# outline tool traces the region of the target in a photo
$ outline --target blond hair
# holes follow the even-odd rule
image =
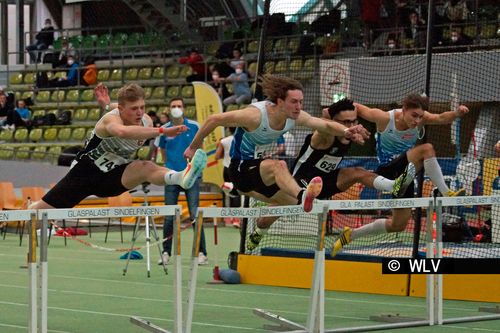
[[[132,83],[133,84],[127,84],[120,88],[117,94],[117,98],[118,102],[119,105],[123,105],[127,102],[134,102],[141,99],[145,99],[145,95],[144,91],[142,87],[136,84]]]

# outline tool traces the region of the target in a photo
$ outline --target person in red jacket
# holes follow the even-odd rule
[[[202,55],[198,51],[196,48],[192,48],[188,56],[182,57],[178,60],[180,64],[188,64],[192,67],[193,74],[186,77],[186,82],[201,81],[211,81],[211,77],[208,78],[209,74],[207,70],[207,66]]]

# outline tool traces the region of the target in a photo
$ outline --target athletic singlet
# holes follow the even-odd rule
[[[383,132],[377,132],[376,137],[376,142],[377,156],[380,164],[386,164],[390,162],[396,157],[412,148],[415,144],[418,138],[419,131],[418,127],[409,129],[402,131],[396,129],[395,124],[395,112],[402,112],[402,109],[396,109],[389,111],[390,120]]]
[[[293,171],[293,175],[302,178],[309,179],[316,176],[326,176],[334,171],[338,166],[347,152],[350,146],[350,143],[346,144],[341,143],[337,138],[328,149],[315,149],[311,146],[312,134],[309,134],[305,139],[305,141],[295,161],[295,165]]]
[[[230,153],[232,159],[245,160],[260,159],[262,156],[268,144],[275,142],[281,135],[292,129],[295,125],[295,120],[291,119],[287,119],[284,128],[280,130],[275,130],[270,128],[267,110],[266,106],[272,104],[270,101],[263,101],[250,104],[259,109],[261,114],[261,121],[259,127],[253,131],[249,132],[242,128],[238,127],[235,131]]]
[[[94,128],[88,141],[84,149],[77,157],[75,161],[79,161],[83,156],[87,156],[102,172],[108,172],[118,166],[129,163],[134,159],[135,152],[143,145],[144,140],[139,140],[115,137],[108,137],[102,138],[97,135]],[[114,109],[107,114],[119,115],[119,109]],[[147,122],[145,117],[142,117],[142,125],[147,128]],[[104,117],[103,117],[97,122],[96,127],[101,122]]]

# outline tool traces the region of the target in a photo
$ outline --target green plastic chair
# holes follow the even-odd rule
[[[72,90],[67,91],[66,97],[66,101],[69,102],[78,102],[79,100],[80,93],[79,90],[74,89]]]
[[[147,160],[149,156],[150,151],[150,147],[148,146],[141,146],[137,151],[137,158],[140,160]]]
[[[117,68],[112,70],[110,80],[113,81],[121,81],[122,79],[122,70]]]
[[[30,157],[30,151],[31,151],[30,147],[26,146],[21,146],[16,149],[15,154],[16,159],[29,159]]]
[[[36,102],[39,103],[45,103],[49,102],[50,98],[50,91],[39,91],[36,97]]]
[[[87,90],[83,90],[81,94],[81,101],[86,102],[90,102],[94,100],[94,93],[93,89],[85,89]]]
[[[272,61],[267,61],[264,65],[263,71],[267,74],[272,74],[274,71],[275,67],[275,63]]]
[[[58,37],[60,38],[55,39],[52,46],[53,46],[54,50],[58,51],[62,49],[62,37]]]
[[[28,138],[28,130],[25,128],[18,128],[14,133],[14,141],[19,142],[26,142]]]
[[[290,71],[294,72],[298,72],[302,70],[302,60],[300,59],[295,59],[291,61],[290,66]]]
[[[182,78],[186,78],[188,76],[193,74],[192,68],[189,66],[185,65],[181,67],[180,74],[179,76]]]
[[[21,96],[22,99],[32,98],[33,100],[34,92],[32,91],[24,91]]]
[[[128,36],[126,43],[127,46],[129,51],[133,51],[136,49],[135,47],[139,46],[141,43],[143,37],[142,33],[135,32]]]
[[[288,70],[287,65],[287,61],[285,60],[280,60],[276,62],[274,69],[274,73],[286,73]]]
[[[43,131],[41,128],[35,128],[31,130],[29,134],[29,141],[32,142],[38,142],[42,139]]]
[[[57,137],[58,141],[69,141],[71,137],[72,128],[66,127],[65,128],[61,128],[58,132]]]
[[[196,118],[196,107],[193,105],[188,105],[185,110],[185,114],[187,118],[194,119]]]
[[[9,82],[12,86],[13,83],[14,85],[18,84],[22,84],[23,82],[23,74],[18,72],[11,74],[10,79],[9,77]]]
[[[128,38],[128,35],[125,33],[119,33],[115,35],[114,35],[110,41],[113,51],[122,51],[122,47],[125,43]]]
[[[180,66],[176,65],[177,64],[172,64],[167,68],[167,72],[166,75],[168,79],[175,79],[179,77],[180,73]]]
[[[62,147],[60,146],[50,146],[47,151],[46,154],[49,160],[56,161],[61,153],[62,151]]]
[[[254,40],[249,43],[248,44],[247,49],[247,53],[254,53],[258,52],[259,45],[259,41],[258,40]]]
[[[286,38],[280,38],[282,39],[277,39],[275,43],[274,44],[274,52],[277,53],[281,53],[285,52],[287,48],[287,43],[288,45]]]
[[[37,160],[42,160],[44,159],[46,155],[47,147],[45,146],[35,146],[31,154],[31,158]]]
[[[24,78],[23,80],[25,84],[34,84],[36,80],[36,78],[35,73],[31,72],[27,72],[29,73],[25,73]]]
[[[169,86],[167,92],[167,98],[172,99],[170,98],[179,97],[180,95],[180,90],[181,90],[179,86]]]
[[[96,47],[99,49],[108,49],[112,36],[111,34],[106,34],[99,36],[96,42]]]
[[[112,89],[109,93],[111,101],[112,100],[117,100],[118,96],[118,94],[119,88],[116,88]]]
[[[101,110],[98,108],[93,108],[89,110],[88,116],[88,120],[95,121],[99,120],[101,116]]]
[[[132,81],[137,79],[138,73],[138,69],[136,68],[128,68],[125,73],[125,77],[126,81]]]
[[[154,68],[152,76],[155,79],[164,79],[165,77],[165,71],[164,67],[159,66]]]
[[[253,62],[249,64],[247,70],[248,74],[252,77],[255,77],[257,70],[257,62]]]
[[[226,107],[226,112],[235,111],[235,110],[239,110],[239,105],[237,104],[231,104]]]
[[[14,154],[14,147],[6,145],[0,145],[0,159],[5,160],[9,160],[13,158]]]
[[[148,80],[150,79],[152,74],[152,70],[151,67],[144,67],[140,69],[138,73],[138,78],[141,80]]]
[[[83,121],[87,119],[88,111],[86,108],[77,108],[73,114],[73,119],[76,121]]]
[[[82,53],[83,52],[87,54],[90,54],[94,52],[95,44],[96,39],[97,41],[97,35],[86,35],[85,37],[84,35],[81,44]]]
[[[147,99],[151,98],[152,92],[152,87],[144,87],[145,99]]]
[[[165,97],[165,87],[161,86],[157,87],[155,87],[152,93],[152,98],[157,99],[164,99]]]
[[[104,82],[109,80],[110,75],[110,71],[107,69],[100,69],[98,72],[97,77],[97,81],[100,82]]]
[[[192,85],[188,85],[190,86],[183,86],[181,92],[181,96],[184,98],[193,98],[194,96],[194,89]]]
[[[14,131],[10,130],[11,129],[6,129],[1,131],[0,132],[0,141],[5,142],[9,142],[13,139]]]
[[[43,138],[46,141],[54,141],[56,140],[58,131],[57,128],[52,127],[44,129]]]
[[[297,52],[299,48],[300,44],[300,39],[298,38],[291,38],[288,42],[287,48],[288,52],[292,53],[292,54]]]
[[[89,127],[88,129],[87,127],[86,133],[84,137],[84,139],[87,139],[91,137],[92,135],[92,133],[94,129],[93,127]]]
[[[51,95],[51,101],[54,102],[64,102],[65,98],[65,93],[67,93],[63,90],[55,90],[57,91],[53,91]]]
[[[84,141],[86,135],[86,131],[85,128],[81,127],[78,127],[73,130],[71,139],[74,141],[80,141],[78,142]]]

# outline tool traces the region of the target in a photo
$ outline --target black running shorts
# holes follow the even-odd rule
[[[389,179],[395,179],[401,175],[407,166],[409,162],[408,161],[406,152],[400,155],[387,164],[381,165],[376,169],[375,173]],[[402,198],[414,198],[414,183],[412,182],[408,187]]]
[[[320,176],[323,182],[322,190],[316,199],[325,200],[330,200],[332,196],[338,193],[343,192],[337,187],[337,183],[338,175],[341,169],[335,169],[334,171],[327,174],[322,173],[320,174],[316,173],[315,175],[311,174],[308,175],[302,174],[293,175],[298,184],[302,187],[306,187],[309,182],[316,176]]]
[[[260,167],[261,159],[245,160],[240,160],[232,159],[229,168],[229,174],[231,181],[238,190],[242,192],[249,192],[253,191],[261,194],[269,198],[275,195],[280,190],[278,186],[275,184],[268,186],[264,184],[260,175]]]

